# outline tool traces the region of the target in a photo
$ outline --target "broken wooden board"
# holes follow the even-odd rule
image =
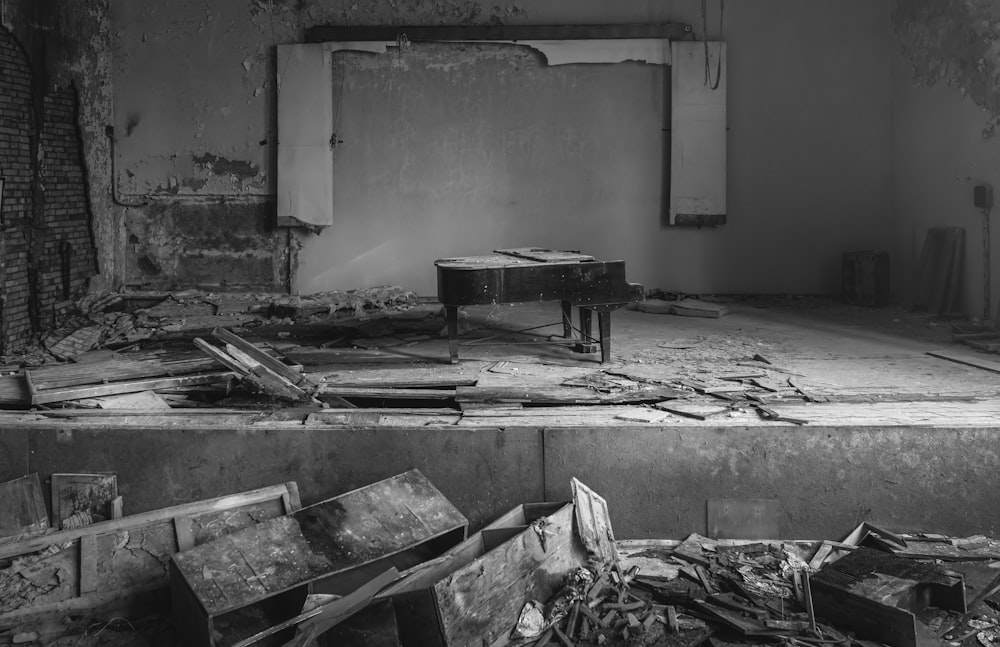
[[[659,422],[668,417],[669,413],[665,411],[660,411],[648,408],[636,408],[632,407],[616,415],[616,419],[628,422],[653,423]]]
[[[56,473],[51,475],[51,493],[53,524],[66,529],[68,520],[76,513],[83,513],[95,521],[104,521],[112,518],[111,504],[118,496],[117,476],[113,474]]]
[[[212,384],[226,381],[233,374],[228,372],[214,372],[212,373],[142,379],[139,380],[63,387],[48,390],[34,389],[32,393],[31,404],[38,405],[73,400],[111,396],[118,394]]]
[[[9,537],[44,531],[49,528],[49,520],[38,475],[34,473],[0,484],[0,537]]]
[[[370,386],[366,387],[345,387],[334,384],[324,384],[315,395],[322,400],[325,396],[336,396],[344,398],[368,398],[398,400],[404,399],[411,400],[448,400],[456,397],[456,389],[424,388],[383,388]]]
[[[693,299],[684,299],[674,303],[671,308],[671,313],[675,315],[692,317],[713,318],[719,318],[729,313],[729,307],[723,304],[714,303]]]
[[[617,561],[617,554],[615,546],[615,541],[606,500],[574,477],[571,481],[571,488],[575,511],[576,529],[583,544],[589,554],[595,557],[602,563],[613,562]]]
[[[106,382],[116,382],[164,376],[177,376],[208,371],[216,371],[221,367],[210,358],[200,357],[175,360],[163,360],[144,356],[143,359],[109,358],[94,362],[53,364],[26,369],[36,389],[42,391],[55,390],[73,386],[90,385]]]
[[[327,372],[310,372],[306,375],[318,382],[324,382],[342,387],[420,388],[440,388],[476,385],[480,371],[487,363],[481,362],[463,361],[462,365],[402,366],[387,368],[352,368],[335,370]]]
[[[541,503],[522,505],[508,512],[438,558],[417,566],[404,574],[400,581],[383,590],[377,597],[392,599],[403,643],[428,647],[461,647],[484,644],[500,647],[512,644],[510,630],[527,600],[546,600],[561,588],[565,576],[586,563],[586,551],[573,531],[573,504]]]
[[[781,536],[779,528],[780,510],[780,501],[765,499],[739,500],[732,499],[709,499],[706,504],[707,518],[707,536],[717,539],[769,539]]]
[[[284,515],[299,508],[298,490],[294,483],[279,485],[129,516],[82,527],[31,537],[21,541],[0,543],[0,560],[10,565],[0,570],[0,588],[5,594],[0,597],[0,630],[43,618],[59,618],[69,613],[86,612],[95,618],[99,615],[145,614],[149,611],[140,604],[142,598],[162,596],[168,584],[166,562],[169,556],[264,520]]]
[[[859,637],[883,642],[892,647],[914,647],[938,643],[923,624],[913,615],[930,606],[963,613],[967,610],[963,579],[961,575],[932,564],[898,557],[876,549],[860,548],[823,568],[810,579],[813,602],[817,614],[855,632]]]
[[[708,403],[693,402],[681,400],[667,401],[656,403],[653,406],[658,409],[681,416],[698,420],[707,420],[712,417],[722,415],[731,411],[731,407]]]
[[[346,593],[354,589],[347,584],[368,566],[402,563],[407,553],[424,553],[443,543],[442,550],[465,538],[468,521],[417,469],[404,473],[312,505],[284,517],[272,519],[171,557],[170,574],[174,618],[182,644],[202,647],[216,645],[216,630],[232,616],[249,616],[248,609],[270,603],[301,602],[307,584],[321,587],[322,592]],[[226,636],[226,645],[264,629],[247,619],[239,624],[240,636]]]
[[[494,402],[498,403],[513,402],[553,405],[568,404],[625,404],[652,403],[672,398],[683,397],[687,392],[661,385],[647,385],[638,389],[613,393],[601,393],[587,388],[554,386],[542,387],[512,385],[501,387],[457,387],[456,392],[456,401],[460,403],[469,402]]]
[[[291,641],[285,643],[284,647],[308,647],[318,637],[360,612],[371,603],[374,595],[397,579],[400,573],[394,568],[390,567],[387,571],[369,581],[351,593],[315,607],[296,616],[266,629],[236,643],[233,647],[249,647],[293,626],[298,628],[296,635]]]
[[[260,393],[283,400],[294,402],[306,400],[310,397],[308,393],[262,364],[256,358],[249,355],[231,345],[227,345],[224,350],[213,346],[201,338],[196,338],[192,341],[196,346],[218,362],[230,369],[242,380],[251,392]]]

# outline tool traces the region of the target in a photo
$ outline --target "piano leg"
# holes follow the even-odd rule
[[[563,329],[564,333],[563,337],[569,339],[573,337],[572,316],[572,306],[571,302],[564,300],[561,301],[562,319]]]
[[[447,327],[449,342],[449,347],[450,361],[453,365],[458,363],[458,306],[445,306]]]
[[[602,309],[598,313],[598,326],[601,350],[601,363],[609,362],[611,358],[610,344],[611,340],[611,311]]]
[[[597,351],[597,347],[592,336],[592,310],[586,306],[579,306],[579,316],[581,340],[576,344],[575,351],[581,353],[593,353]]]

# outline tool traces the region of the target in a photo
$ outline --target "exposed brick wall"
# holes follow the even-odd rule
[[[96,264],[86,180],[77,121],[77,98],[75,90],[69,88],[50,91],[46,96],[40,149],[41,177],[44,197],[43,222],[35,233],[34,258],[37,275],[35,295],[40,315],[39,325],[44,329],[54,323],[59,313],[57,307],[60,303],[80,297],[86,290],[89,278],[96,272]]]
[[[27,346],[36,333],[57,324],[62,305],[83,295],[91,276],[96,273],[96,258],[91,227],[91,215],[77,119],[78,107],[75,89],[47,89],[43,102],[34,100],[39,84],[33,85],[31,68],[24,52],[8,30],[0,27],[0,176],[5,177],[0,245],[0,353],[8,354]],[[38,106],[44,106],[41,111],[41,129],[37,128]],[[38,180],[38,190],[33,190],[33,178]]]
[[[32,193],[31,184],[33,169],[30,141],[34,131],[31,71],[24,53],[8,31],[0,27],[0,176],[5,177],[0,238],[0,326],[0,343],[5,353],[22,346],[31,338],[32,329],[29,313],[28,244],[26,235],[32,219]]]

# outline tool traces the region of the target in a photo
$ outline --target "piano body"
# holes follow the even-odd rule
[[[610,312],[631,302],[644,299],[642,285],[626,282],[624,261],[599,261],[590,255],[537,248],[500,249],[488,255],[435,260],[439,301],[445,306],[451,363],[458,362],[458,308],[462,306],[559,300],[562,306],[564,337],[573,339],[572,308],[578,307],[581,337],[575,348],[580,352],[595,352],[600,346],[602,362],[610,361]],[[592,337],[592,315],[597,312],[599,337]]]

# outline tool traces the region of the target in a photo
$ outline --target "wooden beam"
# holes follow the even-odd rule
[[[635,39],[658,39],[677,40],[693,35],[691,26],[683,23],[666,23],[650,24],[635,24],[581,25],[489,25],[387,26],[340,26],[332,25],[311,27],[306,33],[306,42],[333,42],[378,41],[393,42],[404,35],[409,42],[424,41],[501,41]]]
[[[147,379],[134,381],[120,382],[89,386],[81,386],[37,392],[32,396],[32,405],[46,404],[56,402],[137,392],[149,390],[165,389],[214,383],[228,378],[231,374],[226,371],[217,373],[201,374],[173,377]]]

